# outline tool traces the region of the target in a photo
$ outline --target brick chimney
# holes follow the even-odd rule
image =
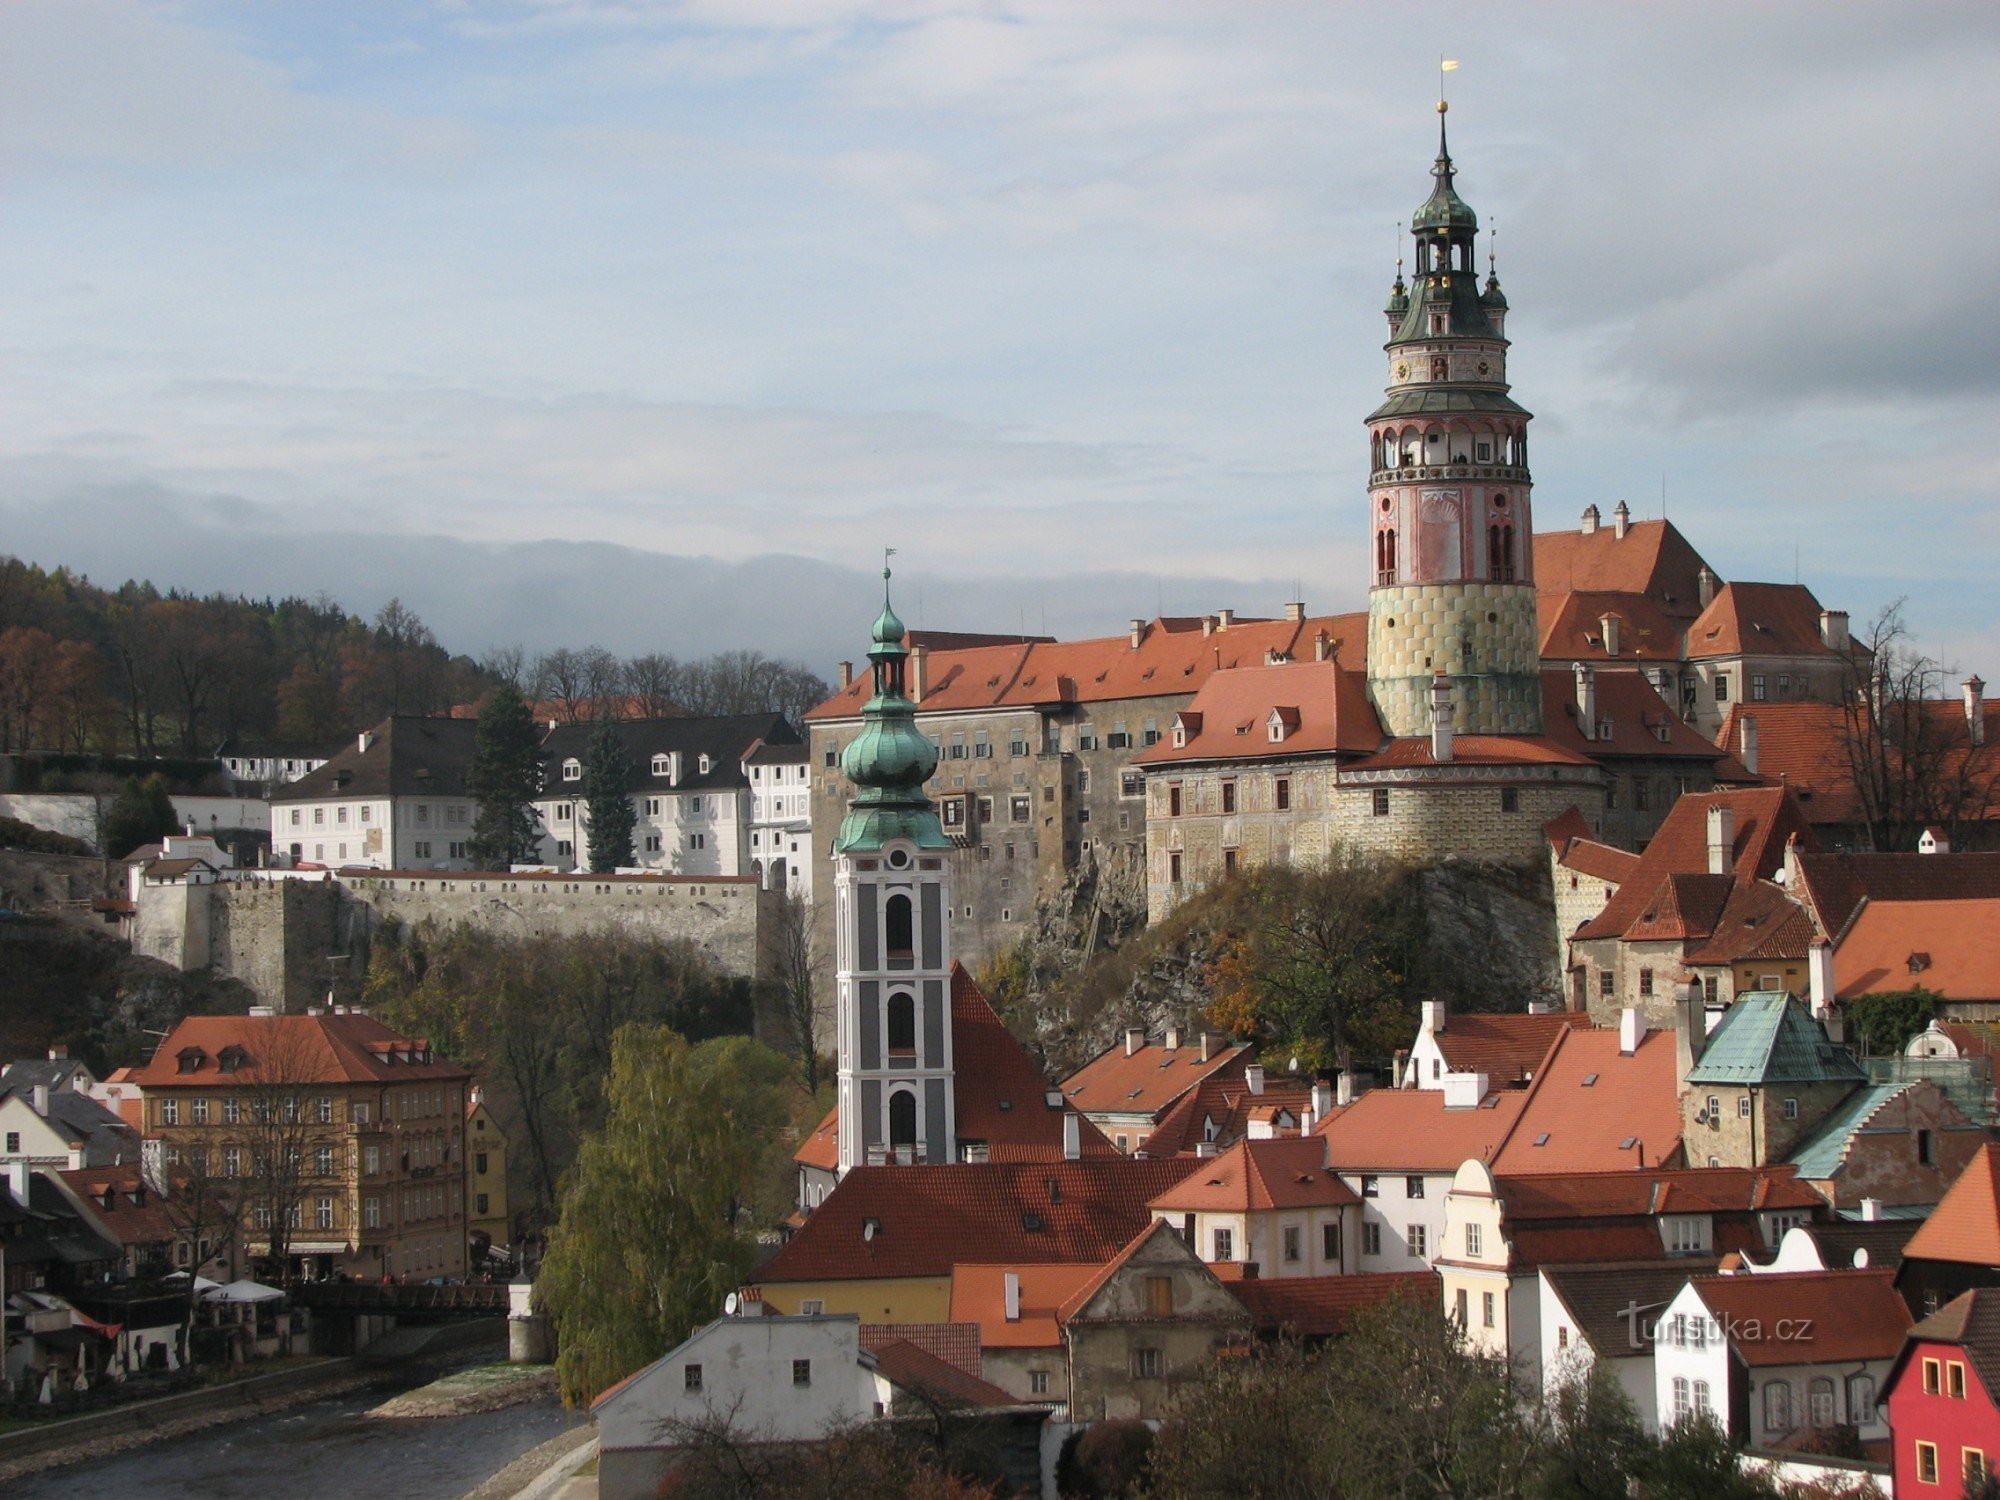
[[[1216,617],[1216,628],[1220,631],[1226,631],[1234,625],[1234,609],[1226,608],[1218,611]]]
[[[1600,617],[1600,626],[1606,654],[1612,657],[1618,656],[1621,645],[1621,618],[1614,614],[1607,614]]]
[[[1745,715],[1740,722],[1739,758],[1747,770],[1754,774],[1758,773],[1758,723],[1755,715]]]
[[[1963,695],[1970,743],[1975,747],[1983,745],[1985,740],[1985,723],[1983,711],[1983,692],[1985,683],[1975,674],[1963,683]]]
[[[1724,802],[1709,806],[1707,813],[1708,874],[1725,875],[1732,872],[1734,860],[1735,816],[1733,807]]]
[[[1597,707],[1594,676],[1594,670],[1589,664],[1580,662],[1574,666],[1577,714],[1585,740],[1595,740],[1597,729]]]
[[[1314,660],[1321,662],[1328,660],[1332,654],[1330,636],[1323,630],[1317,633],[1314,643]]]
[[[1820,617],[1820,629],[1823,642],[1830,650],[1845,651],[1849,644],[1849,612],[1836,610],[1822,610]]]
[[[1441,765],[1452,761],[1455,721],[1452,680],[1441,670],[1434,675],[1430,693],[1432,717],[1431,738],[1433,761]]]
[[[1284,618],[1290,623],[1300,623],[1305,619],[1306,609],[1304,601],[1290,601],[1284,605]]]
[[[839,684],[842,689],[846,689],[852,685],[854,678],[854,665],[852,661],[844,660],[838,663],[839,675]]]
[[[1254,1096],[1261,1096],[1265,1090],[1266,1075],[1264,1066],[1260,1063],[1253,1063],[1246,1067],[1244,1073],[1245,1084],[1249,1093]]]
[[[1614,511],[1614,532],[1615,538],[1621,540],[1625,538],[1630,528],[1630,511],[1628,505],[1621,499]]]
[[[1581,534],[1587,536],[1596,534],[1600,526],[1600,512],[1594,503],[1586,506],[1582,514],[1581,525]]]

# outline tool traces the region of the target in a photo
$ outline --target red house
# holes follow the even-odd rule
[[[1893,1448],[1894,1494],[1901,1500],[1926,1500],[1930,1497],[1957,1497],[2000,1462],[2000,1289],[1982,1288],[1967,1292],[1915,1325],[1885,1384]]]

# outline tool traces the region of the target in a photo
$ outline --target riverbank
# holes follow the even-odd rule
[[[373,1418],[385,1419],[454,1417],[502,1409],[557,1392],[557,1378],[553,1366],[518,1366],[507,1364],[485,1364],[454,1372],[424,1386],[395,1396],[367,1414]]]

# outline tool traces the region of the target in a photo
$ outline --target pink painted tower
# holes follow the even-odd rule
[[[1414,276],[1406,287],[1400,260],[1388,307],[1390,380],[1385,401],[1370,415],[1372,564],[1367,663],[1370,693],[1386,729],[1398,738],[1432,733],[1439,673],[1448,679],[1456,731],[1463,734],[1540,734],[1542,721],[1526,429],[1531,415],[1508,395],[1504,297],[1492,271],[1481,288],[1476,269],[1477,217],[1455,190],[1440,101],[1440,139],[1432,193],[1413,218]]]

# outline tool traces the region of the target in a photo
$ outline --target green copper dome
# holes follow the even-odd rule
[[[886,568],[884,607],[873,628],[870,654],[873,693],[863,709],[863,729],[841,754],[841,768],[856,788],[834,843],[835,853],[877,851],[894,839],[904,839],[923,849],[951,848],[924,785],[938,765],[938,752],[915,724],[915,707],[903,689],[906,660],[905,628],[888,601]]]
[[[1416,212],[1411,224],[1412,232],[1441,229],[1471,232],[1477,229],[1477,215],[1455,192],[1453,164],[1448,154],[1441,103],[1439,153],[1433,165],[1434,187],[1431,195]]]

